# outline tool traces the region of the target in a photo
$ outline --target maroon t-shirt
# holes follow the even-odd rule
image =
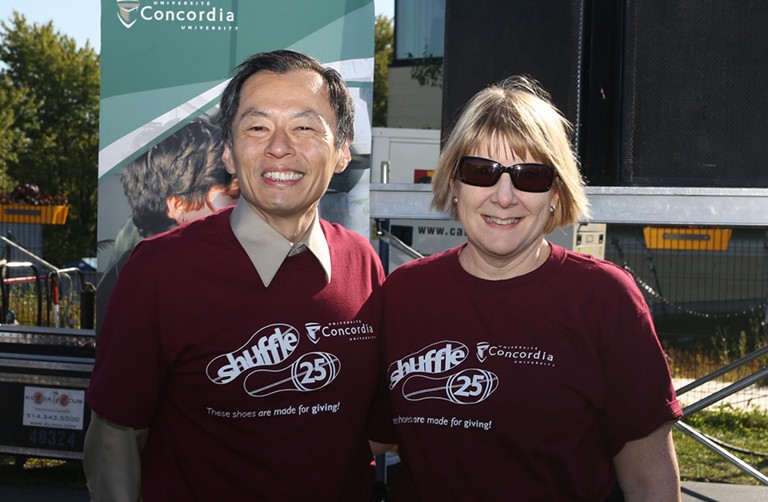
[[[617,486],[611,459],[627,441],[646,436],[664,423],[680,418],[682,414],[646,303],[630,275],[616,265],[552,246],[551,257],[534,272],[509,280],[489,281],[471,276],[460,267],[457,248],[396,268],[384,285],[384,355],[398,443],[403,464],[396,475],[396,501],[480,500],[485,501],[600,501]]]
[[[96,362],[86,399],[93,410],[113,423],[151,430],[142,458],[142,494],[145,502],[179,500],[369,500],[373,479],[368,441],[380,432],[368,419],[381,373],[379,343],[381,264],[369,243],[362,237],[325,221],[321,222],[331,251],[332,277],[328,285],[322,267],[309,251],[287,258],[267,289],[230,228],[229,209],[140,243],[121,274],[99,336]]]

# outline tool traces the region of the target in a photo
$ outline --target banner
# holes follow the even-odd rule
[[[98,226],[98,270],[104,275],[97,292],[97,318],[101,317],[121,262],[139,240],[163,230],[234,202],[228,191],[226,175],[209,166],[198,172],[182,171],[170,159],[175,150],[199,141],[215,142],[217,132],[207,118],[215,113],[220,95],[235,67],[253,53],[278,49],[291,49],[303,52],[340,71],[353,94],[356,109],[355,140],[352,145],[353,161],[344,173],[335,176],[320,206],[321,216],[367,236],[370,228],[368,207],[374,39],[374,0],[102,0],[101,75]],[[208,204],[199,211],[181,211],[187,202],[168,197],[198,191]]]

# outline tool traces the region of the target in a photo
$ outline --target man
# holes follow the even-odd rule
[[[368,436],[377,439],[386,426],[369,419],[379,381],[378,324],[382,268],[367,239],[320,219],[316,208],[334,173],[343,171],[350,159],[349,144],[353,137],[353,104],[339,74],[292,50],[258,54],[242,63],[221,97],[220,116],[225,145],[223,157],[227,170],[238,178],[241,194],[237,206],[140,242],[121,274],[105,318],[87,400],[94,413],[86,439],[84,465],[94,500],[260,500],[370,500],[373,484]]]

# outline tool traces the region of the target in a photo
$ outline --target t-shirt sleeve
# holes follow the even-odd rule
[[[97,338],[96,359],[86,397],[89,406],[100,415],[108,420],[120,425],[137,428],[148,427],[155,412],[157,401],[164,377],[159,327],[157,275],[147,261],[148,256],[142,242],[136,249],[121,273],[110,299],[102,328]]]
[[[612,293],[606,296],[608,303],[601,328],[601,356],[603,376],[606,387],[604,415],[603,419],[609,448],[613,456],[619,452],[626,442],[644,437],[665,423],[682,418],[682,410],[676,396],[665,354],[658,339],[647,304],[633,280],[628,276],[621,276]]]

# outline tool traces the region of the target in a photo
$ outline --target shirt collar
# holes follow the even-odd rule
[[[268,287],[285,259],[291,254],[295,254],[300,245],[306,247],[316,258],[325,271],[326,281],[331,282],[331,266],[330,253],[327,241],[320,225],[319,217],[316,215],[305,238],[300,243],[292,243],[286,239],[274,229],[259,215],[248,204],[242,196],[230,216],[230,224],[236,238],[247,254],[265,286]]]

